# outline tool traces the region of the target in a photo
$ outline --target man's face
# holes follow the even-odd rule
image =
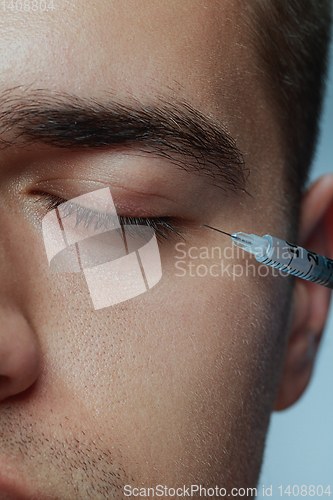
[[[246,34],[246,6],[236,8],[233,1],[191,0],[121,0],[69,2],[54,0],[54,11],[18,11],[7,8],[0,18],[0,63],[2,110],[26,107],[38,113],[41,102],[68,102],[68,95],[136,108],[193,109],[234,138],[245,159],[245,185],[228,186],[228,167],[232,174],[236,167],[231,160],[221,165],[222,176],[210,177],[204,167],[206,151],[190,145],[199,159],[196,170],[192,154],[177,155],[177,123],[174,128],[173,148],[160,155],[151,144],[132,140],[98,148],[29,142],[0,150],[1,297],[1,359],[19,359],[11,380],[3,378],[0,414],[0,490],[27,493],[21,498],[56,499],[124,498],[123,485],[154,487],[158,484],[176,487],[186,484],[231,487],[255,486],[268,422],[274,399],[288,319],[288,280],[259,276],[255,269],[236,278],[229,271],[221,275],[221,258],[189,258],[187,250],[198,257],[200,248],[231,247],[228,238],[201,226],[205,223],[228,232],[287,235],[289,228],[285,214],[283,159],[280,136],[257,73],[257,63]],[[46,194],[66,200],[106,187],[110,189],[119,216],[172,219],[182,226],[186,272],[174,267],[181,254],[175,246],[183,241],[178,235],[159,244],[163,273],[161,281],[145,294],[101,310],[93,310],[83,273],[60,273],[49,268],[43,240],[42,221],[47,212]],[[224,265],[246,264],[244,259],[223,258]],[[14,127],[3,135],[8,141],[14,137]],[[216,260],[220,267],[209,271]],[[200,141],[200,130],[192,135]]]

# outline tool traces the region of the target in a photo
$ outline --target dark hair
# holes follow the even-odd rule
[[[254,0],[248,8],[250,14],[251,40],[254,44],[257,57],[257,65],[269,98],[274,104],[277,117],[282,128],[285,145],[288,179],[291,184],[293,197],[298,201],[305,185],[317,142],[320,116],[326,79],[332,12],[332,0]]]

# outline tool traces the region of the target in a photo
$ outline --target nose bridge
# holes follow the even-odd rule
[[[28,292],[28,286],[31,273],[29,272],[33,261],[31,243],[24,232],[23,228],[13,222],[13,217],[7,218],[2,214],[0,221],[0,280],[1,284],[0,289],[0,309],[4,307],[7,308],[24,307],[24,303]]]
[[[9,220],[2,214],[0,220],[0,277],[1,281],[0,294],[0,307],[7,302],[11,303],[11,296],[15,295],[14,290],[20,280],[22,256],[24,252],[22,238],[19,230],[13,222]]]
[[[3,213],[0,222],[0,274],[1,278],[0,297],[0,402],[9,397],[19,394],[31,386],[37,378],[40,370],[41,362],[41,354],[38,339],[35,331],[29,322],[25,313],[25,303],[29,292],[27,282],[30,274],[26,272],[29,265],[29,249],[23,247],[28,244],[21,227],[13,222],[13,217],[7,217]]]

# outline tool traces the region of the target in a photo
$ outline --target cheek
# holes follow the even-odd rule
[[[250,278],[199,276],[202,272],[175,276],[174,262],[163,267],[163,277],[160,283],[145,294],[112,307],[97,311],[92,309],[87,287],[81,274],[55,273],[48,268],[42,248],[33,252],[40,256],[24,272],[30,288],[28,294],[31,319],[45,355],[46,369],[40,385],[42,391],[65,412],[95,417],[96,423],[109,441],[129,450],[127,460],[141,475],[152,476],[151,463],[157,464],[156,480],[161,481],[161,470],[168,478],[170,463],[181,463],[177,475],[185,480],[188,469],[195,478],[211,474],[212,466],[203,467],[213,455],[217,471],[225,445],[235,438],[245,443],[254,432],[253,424],[249,425],[255,414],[269,413],[272,397],[267,399],[267,392],[273,393],[279,357],[274,360],[284,327],[285,320],[280,313],[281,301],[279,288],[273,287],[270,279],[262,278],[260,284]],[[35,248],[32,240],[26,248]],[[22,255],[23,262],[28,262],[27,255]]]
[[[267,392],[272,392],[272,378],[268,366],[273,366],[273,355],[279,343],[280,333],[283,328],[281,317],[274,308],[277,299],[266,285],[260,294],[252,281],[189,277],[176,280],[174,276],[166,276],[162,283],[146,294],[103,311],[91,313],[73,300],[70,317],[62,315],[60,309],[54,309],[49,330],[63,331],[64,335],[51,341],[49,348],[53,370],[49,374],[53,384],[56,378],[63,394],[67,391],[83,404],[86,412],[101,415],[98,419],[105,431],[112,428],[112,433],[122,445],[131,444],[130,461],[137,462],[136,447],[140,449],[140,464],[155,462],[161,480],[161,470],[167,471],[171,461],[178,460],[183,464],[179,472],[188,468],[195,474],[204,474],[201,464],[197,471],[195,463],[206,463],[209,455],[221,458],[221,442],[226,443],[233,439],[236,427],[239,441],[248,439],[247,431],[255,432],[248,424],[256,413],[268,413]],[[144,465],[139,465],[140,473],[145,474]]]

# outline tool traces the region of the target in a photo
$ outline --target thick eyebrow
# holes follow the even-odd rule
[[[68,93],[49,92],[42,89],[18,93],[16,88],[3,92],[0,96],[0,149],[25,146],[38,143],[60,148],[78,149],[83,148],[129,147],[134,150],[167,158],[171,162],[186,170],[194,169],[213,178],[215,184],[235,191],[244,190],[247,170],[242,155],[234,140],[221,124],[196,109],[185,100],[177,101],[160,97],[152,104],[145,104],[131,98],[128,103],[119,102],[110,96],[100,101],[93,98],[82,98]]]

